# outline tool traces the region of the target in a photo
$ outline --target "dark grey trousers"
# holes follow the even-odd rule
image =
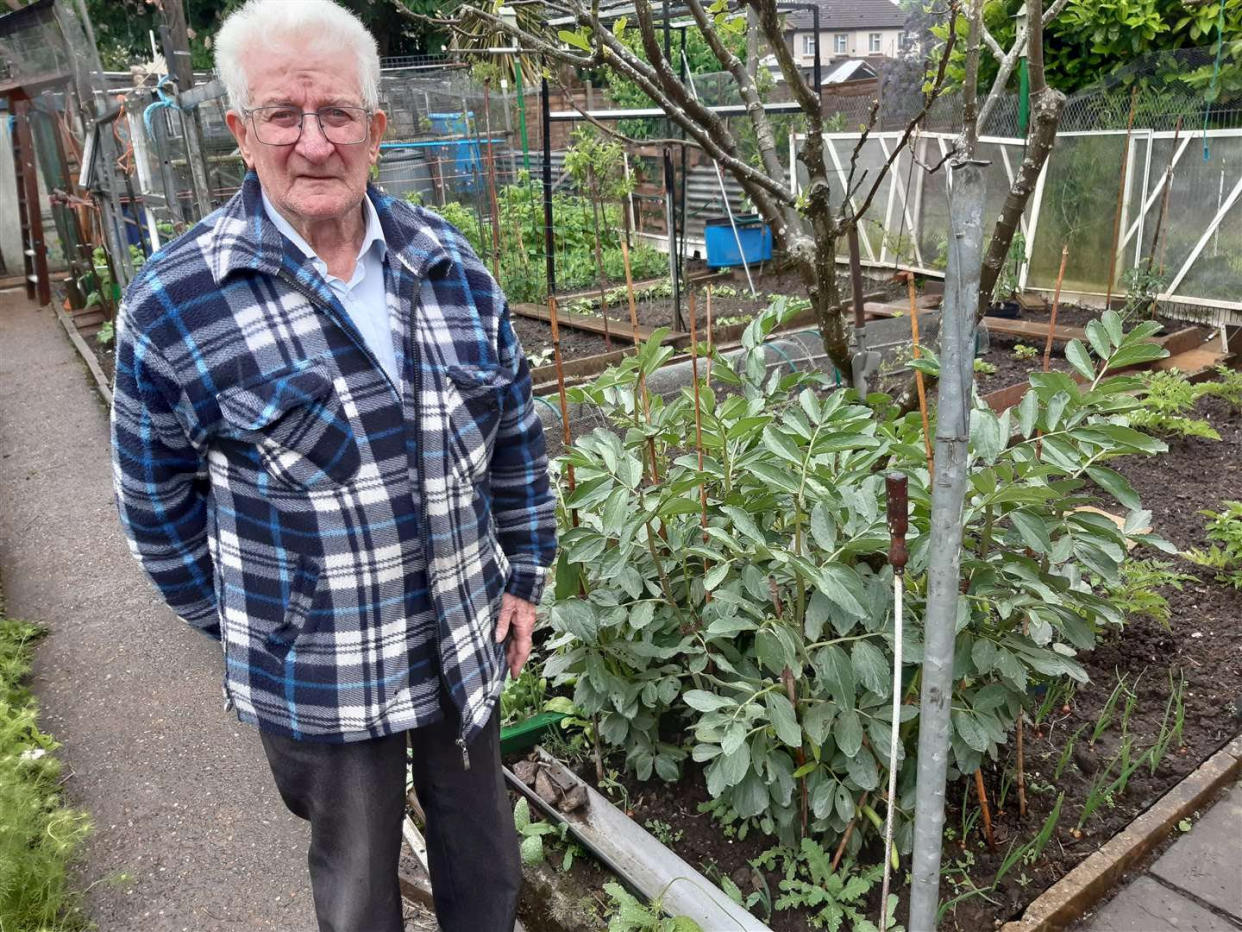
[[[404,813],[407,740],[412,750],[413,782],[427,817],[427,847],[437,920],[443,932],[513,932],[521,874],[516,833],[500,766],[498,713],[470,745],[470,770],[464,770],[460,748],[455,743],[459,719],[451,708],[440,722],[413,731],[367,741],[333,745],[260,734],[280,794],[290,811],[312,824],[308,863],[320,932],[402,932],[403,924],[397,873]]]

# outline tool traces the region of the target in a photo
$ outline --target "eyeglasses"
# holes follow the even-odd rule
[[[325,138],[333,144],[350,145],[364,142],[368,136],[370,112],[364,108],[337,106],[325,107],[315,111],[303,111],[289,106],[267,106],[244,111],[252,119],[258,141],[266,145],[283,146],[296,144],[302,134],[305,117],[315,117]]]

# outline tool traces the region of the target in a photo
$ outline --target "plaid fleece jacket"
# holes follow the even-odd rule
[[[462,715],[462,748],[489,718],[505,678],[504,645],[494,643],[494,624],[504,591],[537,603],[555,550],[555,521],[541,426],[532,404],[529,373],[499,287],[461,235],[437,215],[370,190],[389,247],[385,288],[402,384],[393,386],[323,279],[264,215],[257,177],[251,172],[238,195],[148,262],[126,294],[117,329],[116,380],[112,414],[114,478],[121,519],[132,551],[178,616],[223,642],[225,695],[242,719],[279,734],[324,741],[359,740],[425,724],[437,717],[439,677]]]

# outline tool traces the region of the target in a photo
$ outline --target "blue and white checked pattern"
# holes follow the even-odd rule
[[[436,215],[369,190],[387,240],[386,285],[400,385],[393,385],[310,260],[281,236],[262,209],[259,182],[252,172],[235,198],[149,260],[125,296],[118,323],[113,427],[114,475],[120,514],[131,548],[177,615],[224,642],[226,693],[242,720],[296,738],[341,742],[386,734],[434,721],[440,678],[461,713],[463,743],[486,724],[504,681],[504,646],[494,642],[494,624],[503,591],[537,603],[555,550],[555,519],[541,428],[531,400],[529,372],[496,282],[458,232]]]

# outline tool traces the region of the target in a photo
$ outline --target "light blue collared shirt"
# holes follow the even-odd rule
[[[369,349],[375,356],[393,384],[399,390],[400,380],[387,302],[384,267],[387,246],[377,213],[369,197],[363,196],[363,207],[366,223],[364,237],[358,253],[352,277],[348,282],[329,274],[325,263],[271,203],[266,193],[262,191],[262,204],[269,218],[281,233],[293,243],[312,263],[345,309]]]

